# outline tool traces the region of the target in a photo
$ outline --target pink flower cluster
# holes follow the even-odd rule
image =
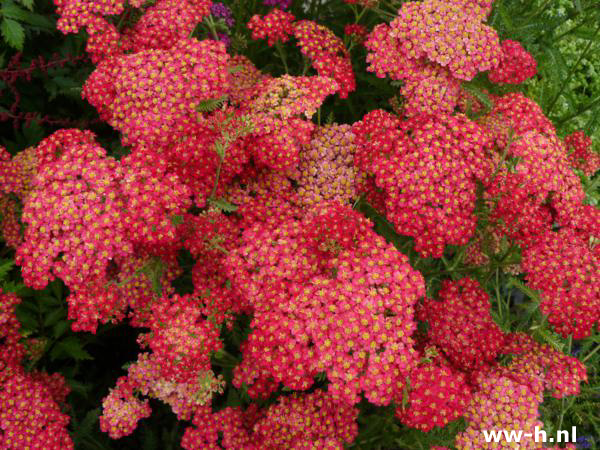
[[[196,114],[195,109],[201,101],[220,97],[226,94],[228,76],[227,67],[229,57],[222,43],[210,40],[200,41],[186,39],[178,41],[167,50],[145,50],[101,62],[85,83],[83,92],[84,96],[99,112],[103,120],[124,133],[123,144],[147,145],[151,146],[171,143],[193,123]]]
[[[592,139],[585,135],[584,131],[578,130],[565,137],[565,142],[568,152],[568,158],[571,166],[580,170],[587,176],[590,177],[594,175],[600,168],[600,154],[592,149]]]
[[[388,24],[379,24],[372,31],[365,44],[369,52],[367,58],[368,68],[382,78],[388,75],[395,80],[401,80],[405,83],[400,91],[406,100],[406,114],[452,112],[458,102],[461,80],[471,80],[477,73],[495,68],[499,65],[502,53],[496,31],[481,22],[489,11],[488,7],[461,0],[444,1],[426,0],[419,2],[407,2],[402,5],[397,17]]]
[[[469,277],[456,280],[454,269],[465,251],[467,263],[523,274],[530,289],[539,291],[540,309],[556,332],[578,339],[588,336],[600,321],[599,211],[584,202],[586,196],[574,167],[589,176],[599,167],[589,141],[580,131],[562,141],[539,106],[519,92],[490,96],[490,105],[460,86],[486,70],[492,82],[517,83],[535,73],[535,60],[515,41],[500,42],[494,29],[483,23],[491,8],[491,0],[405,1],[391,23],[375,25],[366,42],[368,70],[403,82],[391,113],[377,108],[353,124],[317,124],[311,119],[331,94],[344,99],[357,87],[348,48],[329,28],[276,9],[247,23],[254,39],[266,39],[286,62],[284,43],[294,39],[307,64],[303,76],[263,74],[245,55],[230,56],[222,43],[190,37],[196,26],[209,12],[211,2],[160,0],[149,6],[130,1],[124,32],[103,16],[123,14],[122,1],[56,0],[62,32],[89,31],[88,50],[96,66],[82,93],[130,147],[120,160],[108,155],[90,131],[61,130],[14,157],[0,149],[0,206],[4,236],[13,247],[26,285],[40,290],[57,277],[70,289],[67,300],[73,330],[95,332],[99,323],[124,321],[143,330],[137,339],[142,351],[104,399],[100,427],[115,439],[131,434],[141,420],[151,415],[150,398],[165,402],[180,420],[192,421],[181,442],[186,449],[343,448],[358,436],[359,404],[391,408],[402,425],[428,432],[464,416],[468,424],[455,441],[456,448],[484,448],[482,429],[531,429],[540,423],[538,409],[545,391],[558,398],[576,394],[587,377],[584,364],[522,334],[503,332],[493,320],[486,286]],[[26,355],[14,313],[15,295],[1,294],[0,305],[0,443],[6,447],[73,448],[65,430],[69,418],[59,409],[68,392],[61,377],[26,373],[21,365]],[[428,267],[453,252],[452,281],[446,275],[424,278]],[[217,395],[244,392],[243,406],[218,409]],[[184,273],[192,278],[193,294],[178,294],[172,282]],[[406,256],[395,244],[405,237],[415,244]],[[367,31],[356,23],[345,32],[361,38]],[[358,211],[378,211],[373,223]],[[181,249],[194,263],[181,267]],[[220,372],[216,365],[227,360],[232,370]],[[305,75],[311,64],[317,75]],[[247,319],[249,330],[238,328]]]

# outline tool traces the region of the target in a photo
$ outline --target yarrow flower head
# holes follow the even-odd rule
[[[57,275],[70,287],[83,286],[95,278],[103,278],[109,261],[113,258],[126,256],[132,252],[131,244],[126,240],[126,230],[123,218],[124,203],[120,193],[119,184],[122,171],[116,160],[106,156],[105,150],[98,146],[93,139],[93,135],[76,130],[69,130],[44,140],[38,147],[39,160],[43,163],[34,182],[34,187],[24,206],[22,220],[27,226],[23,243],[17,250],[16,261],[21,266],[24,279],[27,284],[38,289],[42,288]]]
[[[420,365],[410,373],[410,380],[406,405],[397,407],[396,416],[405,425],[426,432],[437,426],[441,428],[445,426],[450,422],[461,417],[470,399],[471,391],[467,384],[465,375],[449,366],[429,363]]]
[[[413,309],[415,303],[424,293],[421,275],[411,269],[406,258],[373,232],[364,218],[345,205],[333,204],[302,221],[288,219],[274,229],[256,227],[244,233],[243,245],[228,255],[226,263],[228,273],[243,297],[247,298],[254,308],[253,330],[243,347],[244,361],[235,370],[234,384],[245,382],[250,385],[260,376],[269,376],[291,388],[304,390],[310,387],[316,374],[325,371],[331,383],[328,390],[333,396],[351,404],[358,402],[362,391],[372,403],[387,404],[402,393],[403,377],[416,362],[410,336],[414,330]]]
[[[154,304],[152,308],[152,316],[149,322],[151,332],[141,338],[141,342],[150,347],[156,360],[159,364],[161,374],[165,378],[180,382],[187,382],[197,376],[197,373],[210,371],[210,355],[222,348],[222,343],[219,337],[220,330],[214,318],[208,318],[203,315],[203,299],[189,295],[183,296],[175,295]]]
[[[338,37],[328,28],[313,21],[307,20],[300,20],[293,24],[293,33],[297,40],[302,54],[309,58],[317,72],[320,76],[332,78],[338,83],[338,91],[340,98],[347,98],[349,93],[355,90],[356,84],[351,61],[347,50],[342,40]]]
[[[443,351],[453,365],[458,369],[470,371],[493,362],[504,343],[504,336],[500,328],[494,322],[490,314],[490,304],[488,295],[474,279],[464,278],[456,282],[450,281],[444,281],[438,295],[441,301],[426,299],[419,313],[419,318],[428,322],[429,326],[428,335],[431,341]]]
[[[57,450],[75,448],[67,430],[69,416],[60,411],[70,390],[61,374],[50,374],[35,371],[26,372],[21,364],[25,354],[25,346],[21,343],[20,323],[16,315],[16,307],[22,300],[13,293],[8,293],[0,291],[0,447],[8,449],[25,448]]]
[[[181,217],[191,204],[191,190],[181,182],[178,176],[167,170],[167,162],[163,156],[154,151],[143,148],[138,148],[121,160],[123,171],[123,177],[121,183],[121,191],[127,205],[127,211],[124,220],[127,225],[128,239],[139,247],[143,246],[152,253],[157,254],[164,253],[165,249],[177,244],[177,229],[176,218]]]
[[[187,428],[180,445],[187,450],[201,448],[223,448],[231,450],[243,448],[293,448],[302,449],[307,448],[340,449],[354,440],[358,433],[356,421],[359,412],[358,408],[340,403],[328,392],[317,390],[309,394],[297,393],[279,398],[277,403],[259,411],[254,404],[244,411],[238,408],[226,408],[214,414],[207,408],[198,410],[193,421],[194,427]],[[221,447],[217,447],[218,434],[222,434]]]
[[[314,132],[310,144],[303,149],[300,155],[300,162],[298,168],[300,175],[297,180],[298,186],[298,194],[303,205],[310,206],[316,205],[324,201],[336,200],[342,203],[347,203],[356,196],[355,187],[355,181],[357,169],[354,165],[354,156],[356,149],[354,142],[355,137],[349,125],[332,125],[319,128]]]
[[[200,101],[221,97],[226,93],[228,82],[228,57],[225,47],[222,43],[210,40],[199,41],[193,40],[181,40],[168,50],[147,50],[123,56],[100,64],[85,83],[83,95],[99,112],[101,117],[118,130],[123,131],[123,143],[152,146],[163,145],[173,142],[195,121],[196,107]]]
[[[500,64],[489,72],[489,80],[495,83],[502,83],[519,84],[532,77],[537,73],[537,63],[531,54],[527,52],[519,42],[511,40],[504,40],[501,45],[502,51],[502,55],[500,60]]]
[[[565,137],[564,141],[567,148],[569,162],[572,167],[581,170],[586,176],[590,177],[596,173],[600,168],[600,154],[592,149],[592,141],[590,137],[586,136],[584,130],[578,130]]]
[[[531,288],[540,290],[541,294],[540,310],[548,317],[548,321],[554,329],[565,337],[572,334],[575,339],[581,339],[590,335],[595,324],[600,324],[600,259],[597,251],[593,250],[588,236],[582,235],[571,228],[563,228],[557,232],[548,229],[541,233],[524,253],[522,265],[527,277],[528,284]]]
[[[511,136],[515,140],[529,131],[533,131],[549,135],[556,135],[555,128],[551,121],[544,115],[540,106],[535,102],[519,92],[512,92],[499,97],[493,98],[493,108],[487,115],[480,117],[477,121],[483,128],[494,140],[497,147],[502,151],[508,144]]]
[[[147,50],[168,50],[180,41],[189,37],[198,23],[212,12],[211,0],[159,0],[144,11],[144,13],[132,28],[124,30],[122,38],[122,47],[126,50],[136,52]]]
[[[474,215],[476,180],[487,180],[491,170],[487,154],[489,143],[480,127],[463,116],[432,115],[428,116],[418,116],[401,125],[402,129],[395,131],[383,130],[380,139],[386,141],[385,148],[389,148],[389,156],[374,157],[372,168],[376,183],[385,193],[385,203],[388,219],[395,225],[398,232],[415,237],[417,251],[424,257],[440,257],[446,244],[464,245],[475,231],[476,219]],[[357,135],[374,116],[368,116],[356,126]],[[398,137],[393,140],[386,137],[391,133]]]
[[[293,22],[297,18],[292,14],[276,8],[264,16],[254,15],[247,24],[248,29],[252,31],[252,39],[267,39],[268,45],[271,46],[278,42],[283,43],[287,42],[293,32]]]
[[[351,37],[358,43],[363,43],[366,39],[368,35],[368,30],[364,25],[358,24],[347,24],[344,28],[344,34]]]
[[[120,379],[115,388],[110,391],[109,395],[104,398],[102,402],[102,414],[99,419],[99,425],[101,430],[107,433],[113,439],[117,439],[130,434],[137,428],[138,421],[151,416],[151,408],[147,399],[141,400],[134,396],[132,386],[128,384],[126,379]]]

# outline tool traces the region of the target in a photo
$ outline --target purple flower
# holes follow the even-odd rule
[[[223,33],[218,33],[219,41],[223,42],[227,48],[228,47],[229,47],[231,43],[231,39],[227,34]]]
[[[232,12],[226,5],[220,2],[211,4],[211,15],[216,18],[223,18],[225,23],[227,27],[231,28],[235,23]]]
[[[292,2],[292,0],[263,0],[263,4],[267,6],[272,6],[277,7],[283,10],[289,8]]]

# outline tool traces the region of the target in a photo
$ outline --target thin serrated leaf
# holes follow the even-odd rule
[[[59,342],[55,345],[50,353],[50,357],[52,360],[61,359],[90,360],[94,359],[88,352],[84,350],[80,340],[74,337],[70,337]]]
[[[87,412],[86,416],[84,417],[82,421],[77,424],[74,434],[73,438],[76,443],[83,437],[90,434],[93,429],[95,424],[98,422],[100,414],[100,408],[96,408]]]
[[[53,328],[53,336],[56,340],[57,339],[63,335],[69,328],[69,323],[66,321],[60,321],[55,324]]]
[[[65,309],[61,308],[54,308],[51,312],[44,317],[43,325],[44,327],[48,327],[52,326],[64,317],[66,320],[66,313]]]
[[[22,52],[24,43],[25,35],[24,29],[22,25],[16,21],[5,17],[0,24],[0,33],[8,45]]]
[[[484,106],[484,111],[481,112],[482,115],[490,111],[493,107],[492,102],[488,94],[484,91],[478,86],[472,83],[463,83],[462,86],[463,89],[478,99]]]
[[[0,279],[4,279],[8,273],[13,268],[15,264],[13,260],[0,260]]]
[[[18,21],[24,21],[29,13],[28,11],[24,10],[11,2],[4,1],[0,10],[0,15],[6,18],[11,19]]]

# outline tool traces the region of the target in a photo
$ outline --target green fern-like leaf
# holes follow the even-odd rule
[[[222,107],[228,99],[228,96],[224,95],[222,97],[204,100],[199,103],[196,108],[197,112],[208,113],[212,112],[217,109]]]
[[[0,24],[0,32],[2,36],[6,43],[17,50],[22,51],[23,49],[25,34],[23,26],[18,22],[5,16]]]

